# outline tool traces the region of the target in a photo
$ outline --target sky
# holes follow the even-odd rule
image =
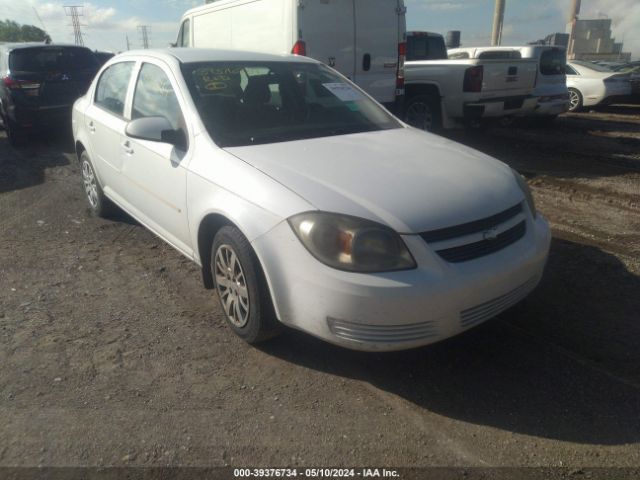
[[[65,15],[64,5],[81,5],[81,19],[84,43],[91,48],[116,52],[125,50],[127,35],[132,49],[143,46],[138,25],[148,25],[150,47],[164,47],[175,40],[181,15],[189,8],[202,4],[204,0],[93,0],[86,2],[79,0],[0,0],[0,18],[9,19],[46,28],[55,42],[74,42],[70,18]],[[444,34],[449,30],[462,30],[462,43],[467,46],[489,45],[492,24],[494,0],[404,0],[407,7],[407,26],[409,30],[426,30]],[[555,32],[564,32],[571,0],[506,0],[505,22],[503,33],[503,44],[508,45],[524,44]],[[640,58],[640,0],[582,0],[581,18],[612,18],[615,39],[625,42],[625,51],[631,51],[635,59]]]

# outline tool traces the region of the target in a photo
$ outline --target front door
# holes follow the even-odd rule
[[[120,145],[123,161],[123,176],[130,186],[122,191],[129,206],[147,225],[188,256],[193,254],[190,242],[186,201],[186,190],[187,164],[190,158],[188,139],[183,146],[178,147],[165,143],[130,138],[126,134],[121,137]],[[143,117],[161,116],[166,118],[175,130],[182,130],[187,140],[188,132],[174,80],[168,68],[159,63],[143,62],[136,79],[131,108],[131,120]]]

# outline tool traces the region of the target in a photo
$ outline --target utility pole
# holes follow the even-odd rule
[[[65,12],[67,16],[71,17],[72,26],[74,31],[75,40],[75,44],[80,46],[84,46],[82,35],[80,22],[79,17],[83,15],[82,10],[83,6],[71,5],[73,6],[64,6]]]
[[[149,47],[149,27],[146,25],[140,25],[137,27],[141,34],[142,44],[144,49],[148,49]]]
[[[130,50],[130,45],[128,35],[126,35],[126,41],[127,51]]]
[[[569,22],[570,34],[568,44],[567,59],[575,59],[575,44],[576,26],[581,6],[581,0],[573,0],[573,1],[569,17]]]
[[[493,25],[492,37],[492,41],[491,45],[496,46],[501,45],[505,7],[506,0],[495,0],[495,7]]]

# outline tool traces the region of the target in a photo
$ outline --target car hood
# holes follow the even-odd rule
[[[295,192],[320,210],[341,213],[370,219],[387,225],[402,233],[417,233],[464,223],[493,215],[522,201],[523,196],[508,166],[481,153],[446,139],[411,128],[397,129],[269,144],[226,148],[228,152],[253,166]]]

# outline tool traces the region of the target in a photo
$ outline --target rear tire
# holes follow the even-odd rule
[[[20,147],[26,144],[27,137],[26,132],[8,118],[4,117],[3,121],[7,137],[9,142],[11,146],[16,147]]]
[[[439,132],[442,128],[442,121],[439,103],[436,97],[429,95],[417,95],[410,98],[407,103],[405,109],[404,116],[406,123],[416,128],[431,132]]]
[[[281,326],[275,315],[266,281],[257,257],[247,239],[237,228],[230,226],[220,228],[213,241],[211,256],[211,270],[219,300],[229,326],[233,332],[249,344],[256,344],[270,339],[278,335],[281,330]]]
[[[116,209],[114,204],[105,196],[87,152],[83,151],[80,156],[80,162],[83,184],[90,211],[95,216],[104,218],[112,215]]]
[[[583,99],[582,95],[579,90],[573,88],[569,88],[569,101],[570,99],[569,108],[569,112],[580,112],[583,108]]]

